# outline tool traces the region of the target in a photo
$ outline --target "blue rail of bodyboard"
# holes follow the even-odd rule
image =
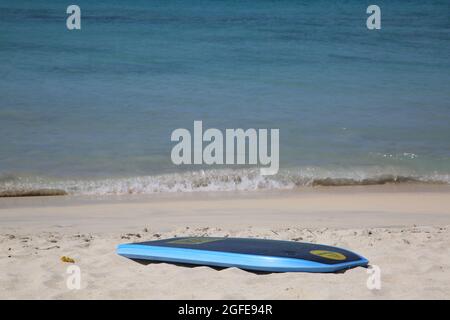
[[[213,251],[168,247],[133,244],[122,244],[117,247],[117,254],[129,258],[165,262],[169,262],[222,267],[235,267],[243,269],[272,272],[334,272],[359,266],[367,266],[368,260],[360,256],[360,260],[329,265],[307,260],[269,256]]]

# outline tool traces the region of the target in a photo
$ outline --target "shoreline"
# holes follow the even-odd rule
[[[296,196],[315,194],[382,193],[450,193],[450,185],[446,184],[416,183],[402,183],[396,184],[388,183],[390,184],[368,185],[326,186],[300,186],[293,189],[266,189],[244,190],[210,191],[176,192],[168,192],[125,194],[94,194],[90,195],[76,194],[72,194],[59,190],[43,189],[42,194],[27,194],[24,190],[22,195],[14,196],[0,196],[0,208],[7,206],[19,206],[51,204],[117,203],[124,202],[140,202],[151,201],[203,199],[225,199],[246,198],[250,199],[263,197]]]
[[[448,174],[436,173],[421,174],[385,168],[383,173],[373,168],[362,169],[355,168],[351,170],[337,169],[333,171],[314,167],[301,169],[286,169],[273,176],[262,176],[257,168],[241,169],[219,169],[174,172],[156,175],[103,177],[91,178],[86,177],[82,178],[68,177],[64,178],[31,176],[0,175],[0,198],[32,196],[61,196],[65,195],[78,196],[150,195],[165,193],[206,193],[225,192],[294,191],[321,188],[343,187],[412,186],[435,186],[450,187],[450,182]]]

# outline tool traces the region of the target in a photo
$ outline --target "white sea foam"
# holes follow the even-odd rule
[[[61,194],[86,195],[105,195],[146,194],[178,192],[248,191],[263,190],[285,190],[303,186],[335,186],[358,185],[378,185],[392,183],[425,183],[450,184],[450,175],[437,173],[425,175],[420,175],[404,170],[371,168],[337,169],[329,170],[313,167],[285,170],[274,176],[262,176],[257,169],[195,171],[162,175],[121,178],[95,179],[81,179],[59,180],[34,177],[17,177],[11,176],[0,178],[0,196],[44,195]]]

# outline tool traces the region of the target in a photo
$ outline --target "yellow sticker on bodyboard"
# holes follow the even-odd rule
[[[221,240],[223,240],[223,238],[213,238],[197,237],[193,237],[191,238],[183,238],[167,242],[169,243],[180,244],[187,244],[185,245],[191,244],[193,245],[207,243],[216,241]]]
[[[331,251],[321,250],[313,250],[309,252],[312,254],[324,258],[332,260],[345,260],[346,258],[346,256],[340,253]]]

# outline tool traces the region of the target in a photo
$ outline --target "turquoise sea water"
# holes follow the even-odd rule
[[[192,1],[75,1],[81,8],[82,30],[69,32],[66,28],[66,3],[59,1],[0,1],[0,191],[20,189],[60,188],[72,193],[140,193],[206,190],[243,190],[263,188],[290,188],[300,185],[329,184],[366,184],[418,180],[436,183],[450,183],[450,1],[378,1],[382,14],[382,30],[370,31],[366,28],[366,9],[373,1]],[[194,120],[202,120],[205,128],[280,128],[280,174],[262,178],[256,168],[174,166],[170,159],[171,148],[170,133],[177,128],[192,129]]]

